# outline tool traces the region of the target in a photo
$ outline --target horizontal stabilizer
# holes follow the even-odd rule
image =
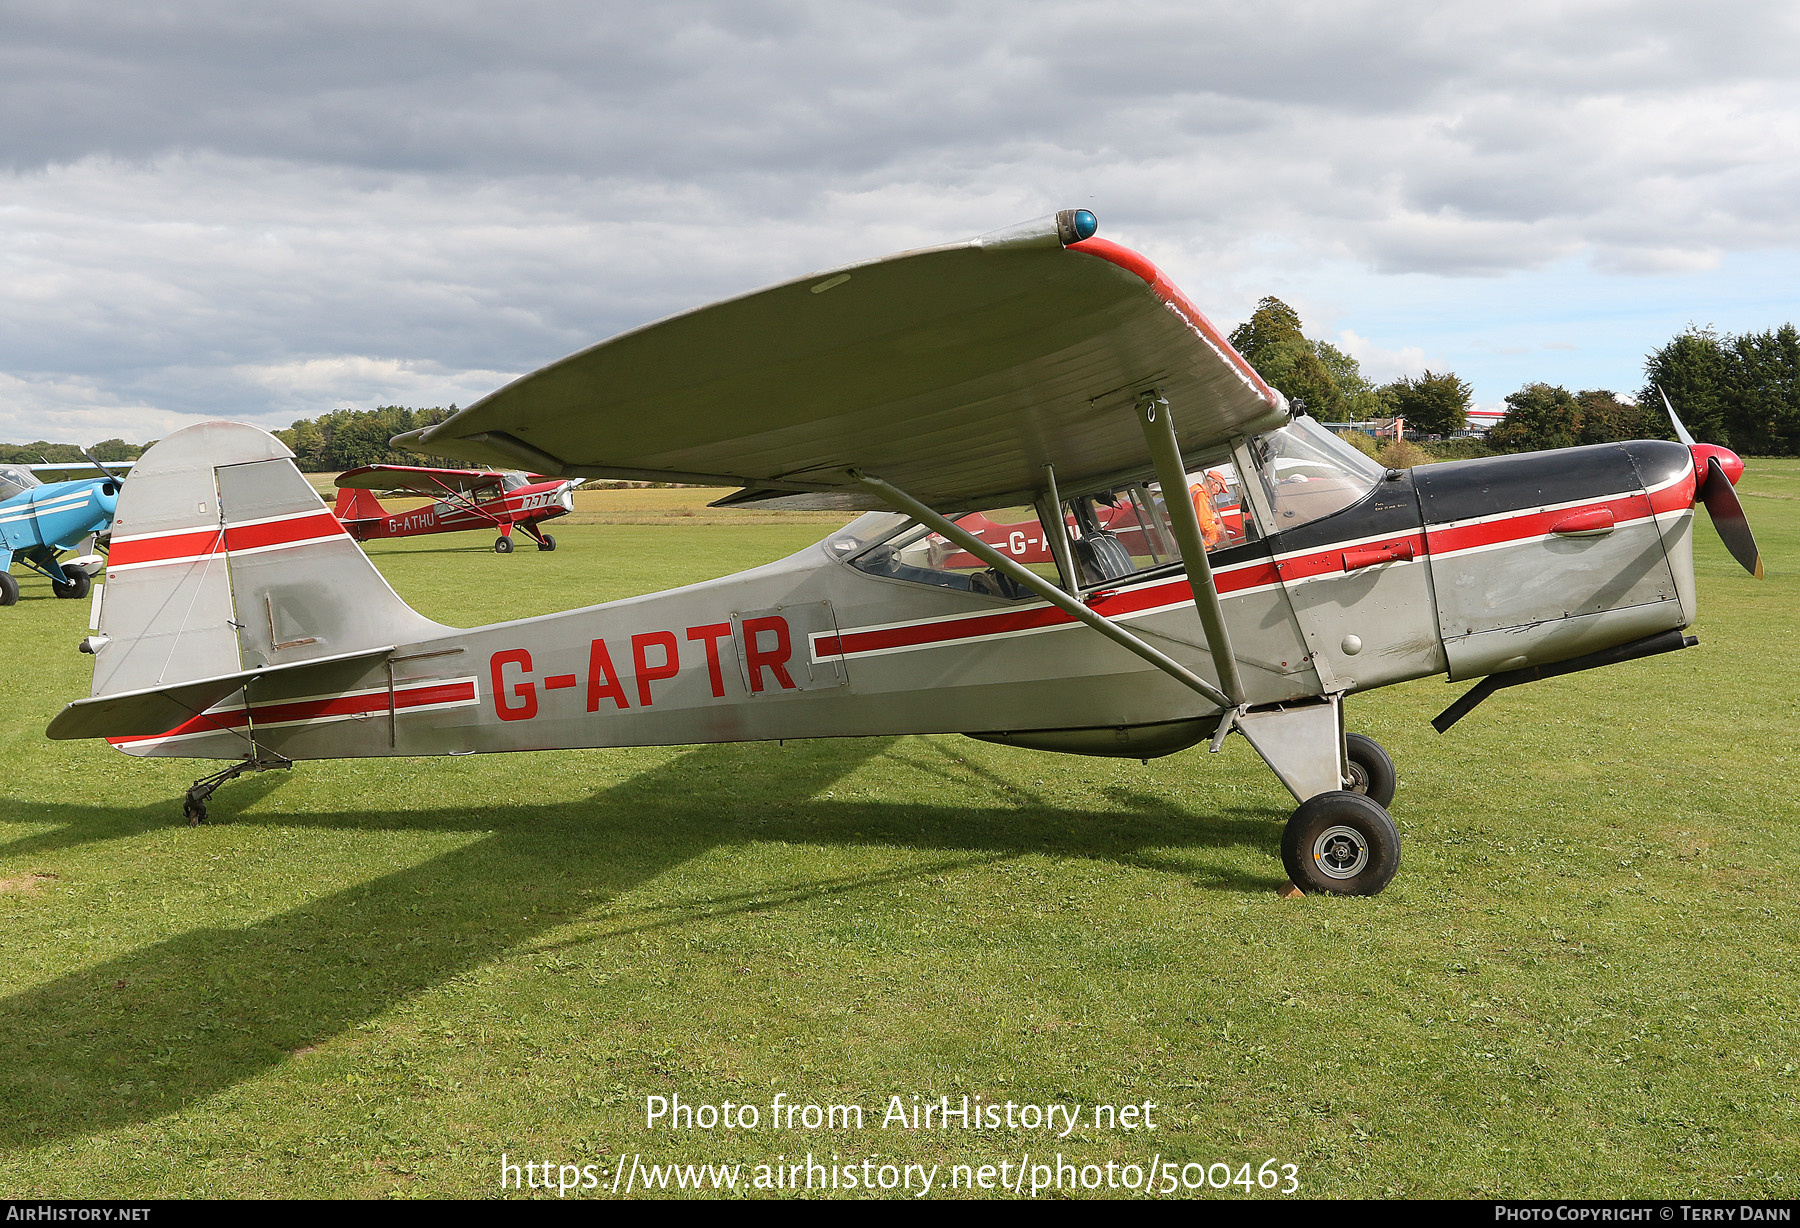
[[[76,739],[148,736],[166,732],[201,714],[239,690],[255,685],[257,681],[343,661],[383,657],[395,650],[389,646],[183,682],[173,685],[104,695],[71,703],[53,720],[46,732],[51,739]]]

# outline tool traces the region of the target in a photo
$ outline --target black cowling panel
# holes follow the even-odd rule
[[[1652,489],[1678,478],[1692,462],[1693,456],[1685,445],[1673,441],[1639,440],[1621,445],[1631,457],[1641,481],[1646,489]]]
[[[1427,521],[1433,525],[1486,517],[1548,504],[1601,499],[1644,489],[1629,446],[1613,443],[1439,464],[1415,470],[1414,479]]]

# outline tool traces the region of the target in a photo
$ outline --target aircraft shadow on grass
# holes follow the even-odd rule
[[[1268,892],[1282,884],[1277,851],[1282,810],[1245,808],[1223,817],[1187,815],[1154,798],[1115,789],[1113,812],[1061,808],[921,740],[861,739],[798,744],[782,750],[757,744],[700,747],[581,802],[462,811],[237,815],[232,812],[279,786],[274,772],[220,794],[214,811],[227,823],[345,829],[486,830],[492,834],[437,858],[321,898],[249,926],[200,928],[0,999],[0,1146],[16,1147],[153,1120],[258,1074],[430,988],[567,924],[675,866],[721,845],[765,841],[822,844],[880,844],[944,855],[888,870],[826,877],[659,903],[597,917],[593,932],[551,946],[585,945],[733,914],[747,914],[1033,853],[1101,859],[1184,875],[1196,886],[1238,892]],[[821,795],[868,760],[884,754],[905,766],[946,777],[977,794],[1011,788],[1008,804],[955,806],[835,799]],[[6,861],[170,826],[175,807],[163,802],[141,808],[53,805],[60,827],[0,846]],[[1273,871],[1264,877],[1170,850],[1248,847],[1266,852]],[[761,777],[771,782],[770,798],[737,808],[723,795]]]

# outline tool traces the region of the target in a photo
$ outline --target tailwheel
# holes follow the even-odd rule
[[[52,581],[52,590],[55,598],[76,599],[87,596],[91,588],[91,578],[83,569],[72,567],[64,567],[64,574],[70,579],[67,584]]]
[[[556,548],[556,540],[553,535],[545,534],[538,539],[538,549],[541,551],[554,551]]]
[[[1312,797],[1295,810],[1283,831],[1282,859],[1291,881],[1305,891],[1344,895],[1376,895],[1390,882],[1400,866],[1400,836],[1388,812],[1369,795],[1339,789]]]
[[[1346,754],[1348,765],[1348,774],[1345,784],[1346,791],[1365,795],[1383,807],[1391,805],[1397,785],[1397,774],[1391,759],[1380,744],[1365,735],[1352,733],[1346,735]]]
[[[509,537],[503,536],[495,540],[493,548],[494,552],[501,554],[511,553],[513,550],[513,543]]]

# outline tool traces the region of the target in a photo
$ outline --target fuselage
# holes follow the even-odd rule
[[[404,638],[383,663],[344,663],[335,682],[270,680],[253,698],[159,735],[114,740],[131,753],[237,757],[244,739],[219,725],[254,723],[259,744],[292,759],[691,743],[804,737],[956,732],[1055,749],[1146,757],[1179,749],[1210,733],[1216,707],[1039,599],[1018,599],[869,569],[882,529],[867,518],[789,558],[716,581],[533,619]],[[1261,705],[1357,691],[1444,672],[1457,679],[1577,656],[1692,622],[1695,611],[1690,539],[1695,488],[1693,456],[1679,444],[1643,441],[1449,464],[1382,477],[1352,506],[1284,529],[1280,502],[1254,492],[1245,511],[1260,534],[1209,555],[1250,704]],[[1208,679],[1215,674],[1178,561],[1119,580],[1085,585],[1084,600]],[[275,605],[265,633],[254,623],[238,633],[247,659],[284,660],[275,632]]]

